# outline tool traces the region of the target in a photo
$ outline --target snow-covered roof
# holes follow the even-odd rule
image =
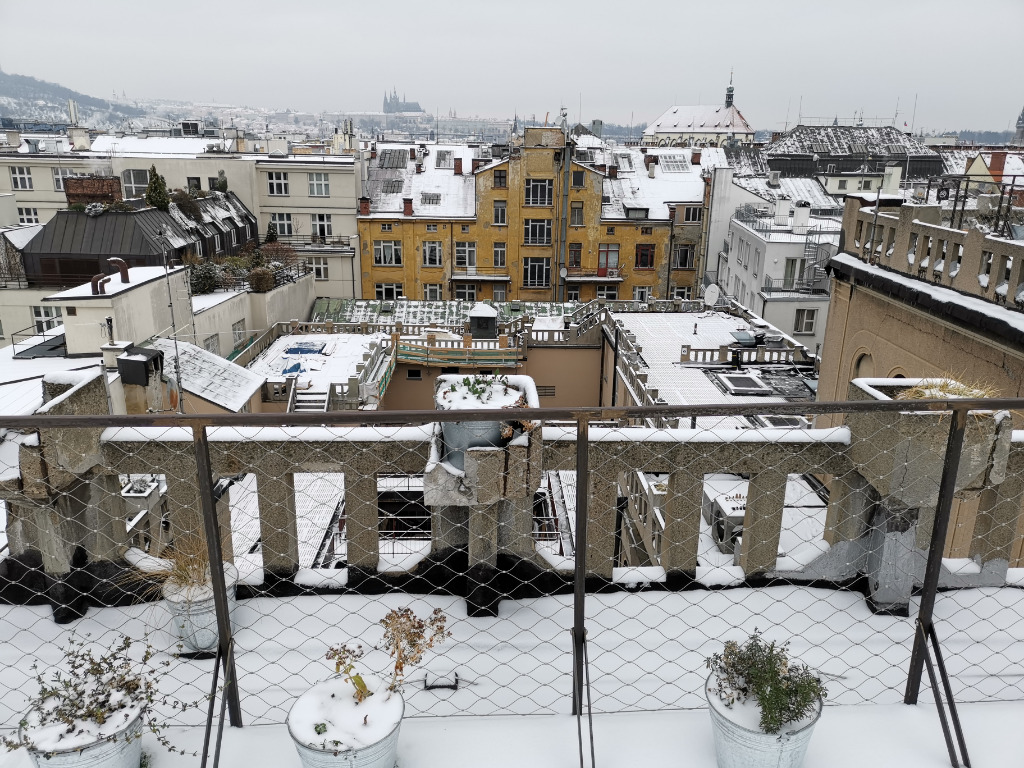
[[[242,294],[244,292],[234,291],[217,291],[212,293],[197,295],[192,297],[192,309],[194,316],[204,311]]]
[[[90,148],[91,152],[116,156],[157,155],[197,155],[207,153],[212,146],[215,151],[227,151],[231,149],[232,141],[214,137],[174,137],[156,136],[145,138],[139,135],[130,135],[120,136],[107,134],[98,136],[94,139]]]
[[[384,334],[342,334],[320,335],[288,335],[280,338],[250,364],[248,370],[259,376],[261,381],[269,378],[291,376],[297,376],[296,389],[301,390],[325,391],[332,384],[346,384],[350,377],[357,375],[357,365],[363,362],[363,355],[370,351],[371,344],[382,342],[389,337]]]
[[[0,228],[0,234],[15,248],[20,250],[42,230],[43,225],[39,224],[23,225]]]
[[[943,170],[945,174],[952,175],[961,175],[965,173],[970,162],[976,158],[978,153],[974,149],[970,149],[939,147],[938,150],[943,163]]]
[[[680,105],[671,107],[645,129],[644,136],[655,136],[659,134],[690,133],[718,133],[723,134],[754,133],[754,130],[735,106],[715,105]]]
[[[492,317],[496,318],[498,315],[498,311],[492,306],[479,301],[469,310],[469,317]]]
[[[105,294],[93,295],[91,283],[84,283],[75,287],[45,297],[43,301],[58,301],[70,299],[103,299],[132,289],[155,280],[164,278],[167,272],[172,274],[183,271],[186,267],[171,267],[166,272],[164,267],[128,267],[129,283],[123,283],[119,273],[115,272],[104,286]]]
[[[815,126],[799,125],[764,150],[769,158],[798,154],[826,156],[861,155],[892,155],[897,157],[901,154],[919,156],[938,156],[936,152],[926,146],[913,136],[909,136],[893,126],[853,126],[823,125]]]
[[[645,218],[669,220],[669,204],[682,203],[702,203],[706,185],[701,175],[703,169],[726,164],[725,154],[720,149],[648,148],[645,155],[657,157],[659,161],[654,165],[654,178],[650,177],[644,154],[638,148],[617,148],[610,152],[610,163],[617,166],[616,178],[606,177],[603,182],[603,195],[609,199],[602,206],[602,219],[627,219],[627,209],[636,208],[649,210]],[[692,163],[694,151],[700,153],[698,164]]]
[[[195,345],[178,340],[177,344],[171,339],[158,338],[151,341],[151,346],[164,352],[165,361],[164,367],[168,375],[174,375],[176,350],[183,388],[187,392],[233,412],[239,412],[263,385],[265,378],[256,373]]]
[[[1003,176],[1012,176],[1017,175],[1023,177],[1017,179],[1017,183],[1024,185],[1024,155],[1017,153],[1005,153],[1001,171],[998,167],[998,163],[993,167],[993,153],[989,152],[980,153],[986,166],[992,174],[996,181],[1001,181]]]
[[[423,326],[430,325],[447,327],[464,325],[475,302],[457,301],[410,301],[387,302],[390,311],[385,314],[382,310],[384,302],[373,300],[320,298],[314,302],[312,316],[313,322],[358,323],[402,323],[407,326]],[[514,301],[495,303],[500,323],[523,317],[539,318],[550,316],[562,317],[575,311],[581,305],[574,302],[564,303]]]
[[[777,187],[769,186],[768,178],[763,176],[733,176],[733,183],[771,203],[783,196],[793,201],[805,200],[811,203],[811,208],[815,210],[827,209],[841,212],[843,205],[836,198],[828,194],[818,180],[813,178],[786,177],[780,178]]]
[[[14,355],[32,346],[33,338],[23,342],[19,341],[16,349],[11,345],[0,349],[0,415],[26,415],[34,413],[43,403],[42,378],[48,374],[73,371],[93,371],[101,363],[98,355],[94,358],[71,358],[51,356],[31,358],[15,358]],[[42,337],[35,337],[40,342],[44,341]]]
[[[472,172],[472,161],[477,155],[477,148],[455,144],[426,144],[422,152],[418,144],[398,143],[377,144],[377,159],[369,161],[366,195],[371,199],[370,215],[390,218],[403,215],[405,198],[412,198],[413,218],[464,217],[475,217],[475,178]],[[461,159],[462,175],[456,175],[454,167],[456,158]],[[411,149],[416,151],[416,160],[411,157]],[[422,173],[416,172],[417,163],[421,165]]]

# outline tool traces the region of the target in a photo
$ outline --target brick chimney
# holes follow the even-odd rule
[[[414,147],[410,147],[409,150],[410,157],[409,160],[415,162],[416,160],[416,148]]]
[[[372,148],[371,146],[370,155],[370,159],[376,159],[377,155],[377,150],[375,144]]]
[[[608,167],[608,176],[612,179],[616,179],[617,175],[618,167],[614,165]]]
[[[413,198],[403,198],[403,216],[413,216]]]
[[[454,157],[454,175],[462,175],[463,171],[462,166],[462,158],[458,157]]]
[[[485,164],[484,159],[480,158],[473,158],[472,163],[472,170],[474,173],[481,167]]]
[[[83,177],[65,177],[64,186],[68,205],[78,204],[101,203],[107,204],[122,201],[122,191],[120,179],[113,177],[87,176]]]
[[[701,161],[702,153],[700,149],[693,149],[691,152],[691,164],[696,165],[700,165]]]
[[[370,215],[370,206],[371,200],[367,197],[360,197],[358,201],[358,214],[362,216],[366,216]]]
[[[1002,181],[1002,176],[1005,166],[1007,152],[1005,151],[993,151],[990,156],[989,171],[994,181],[998,183]]]
[[[423,172],[423,165],[421,162],[417,162],[415,166],[415,173],[420,174]]]

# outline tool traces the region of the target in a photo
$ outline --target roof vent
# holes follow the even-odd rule
[[[728,394],[743,396],[765,396],[773,394],[773,390],[762,383],[760,379],[754,376],[746,374],[715,374],[715,377]]]

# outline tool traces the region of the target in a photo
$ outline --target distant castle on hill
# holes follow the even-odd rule
[[[409,102],[404,100],[404,93],[402,99],[399,99],[396,88],[390,96],[385,92],[383,103],[383,113],[423,112],[423,110],[417,102]]]

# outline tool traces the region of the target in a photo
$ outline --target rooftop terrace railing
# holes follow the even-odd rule
[[[1005,411],[1024,410],[1024,400],[894,400],[906,380],[855,382],[849,402],[700,406],[288,414],[87,416],[73,402],[98,381],[51,394],[49,415],[2,419],[0,427],[20,435],[0,452],[0,497],[6,502],[9,551],[0,565],[1,652],[53,664],[72,629],[102,645],[118,634],[151,635],[174,670],[165,683],[180,700],[208,688],[209,661],[170,657],[175,642],[166,610],[120,581],[129,543],[159,557],[191,534],[205,538],[210,559],[232,561],[240,572],[234,613],[229,613],[228,584],[214,577],[227,696],[232,724],[281,723],[296,693],[329,673],[322,661],[327,645],[355,638],[370,649],[379,638],[378,621],[389,607],[440,608],[449,615],[453,638],[410,683],[406,704],[410,715],[563,713],[580,710],[588,670],[595,712],[703,706],[705,649],[760,628],[772,640],[791,641],[793,652],[827,678],[832,704],[916,702],[924,656],[916,622],[937,627],[957,700],[1024,700],[1024,591],[1019,591],[1024,490],[1024,442]],[[511,426],[511,441],[465,452],[458,468],[441,425],[496,420]],[[16,724],[26,703],[27,663],[0,669],[0,723]],[[125,504],[124,479],[136,475],[154,475],[164,490],[143,509]],[[754,415],[813,418],[818,428],[736,428]],[[682,429],[623,426],[656,420],[694,426]],[[378,650],[368,651],[367,670],[385,663]],[[195,713],[169,713],[174,722],[188,723]]]

